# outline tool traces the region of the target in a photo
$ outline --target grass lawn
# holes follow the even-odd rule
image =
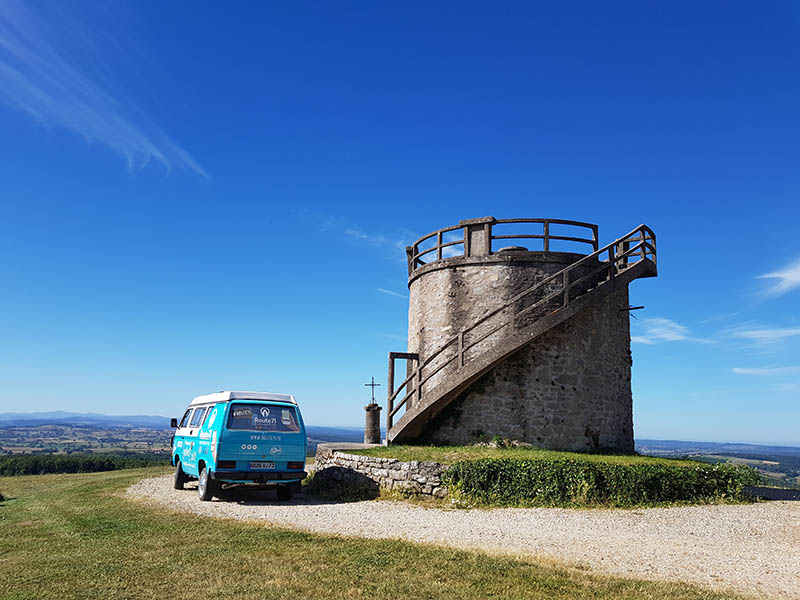
[[[528,459],[563,459],[567,458],[627,465],[632,464],[660,464],[696,466],[696,461],[661,458],[636,455],[617,455],[562,452],[523,447],[500,448],[477,446],[427,446],[393,445],[360,450],[342,450],[347,453],[397,459],[403,461],[430,461],[448,464],[463,460],[491,458]]]
[[[711,592],[691,585],[648,582],[608,577],[531,561],[489,556],[481,553],[437,548],[396,541],[367,540],[307,534],[248,522],[208,518],[164,510],[123,496],[126,488],[140,478],[168,472],[163,467],[87,474],[26,476],[0,478],[0,488],[7,501],[0,503],[0,599],[194,599],[200,598],[285,599],[487,599],[731,599],[739,596]]]

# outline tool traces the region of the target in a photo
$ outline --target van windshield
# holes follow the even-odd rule
[[[228,429],[280,432],[299,432],[300,428],[294,407],[277,405],[251,404],[236,403],[231,405],[228,420]]]

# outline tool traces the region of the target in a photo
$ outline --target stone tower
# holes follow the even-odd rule
[[[388,441],[462,444],[497,435],[546,448],[579,451],[606,449],[632,452],[633,442],[628,284],[635,278],[656,276],[655,234],[644,225],[600,249],[596,224],[550,219],[498,219],[488,217],[466,220],[423,237],[407,249],[410,294],[408,352],[390,353],[387,422]],[[396,386],[395,366],[398,359],[406,361],[403,381]]]

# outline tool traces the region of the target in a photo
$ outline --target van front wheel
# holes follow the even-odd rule
[[[218,491],[218,482],[212,478],[211,478],[208,470],[205,466],[200,474],[198,482],[198,496],[201,501],[210,501]]]
[[[181,462],[177,459],[173,479],[173,485],[174,489],[179,490],[184,490],[184,484],[188,481],[188,477],[185,473],[182,468]]]

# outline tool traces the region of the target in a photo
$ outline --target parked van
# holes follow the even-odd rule
[[[198,495],[202,501],[210,500],[224,485],[233,484],[275,487],[280,500],[290,500],[293,487],[306,477],[305,466],[307,438],[300,410],[293,396],[284,394],[255,392],[223,391],[194,398],[179,423],[176,418],[171,420],[171,426],[176,428],[172,448],[172,459],[175,489],[183,489],[185,483],[191,479],[198,479]]]

